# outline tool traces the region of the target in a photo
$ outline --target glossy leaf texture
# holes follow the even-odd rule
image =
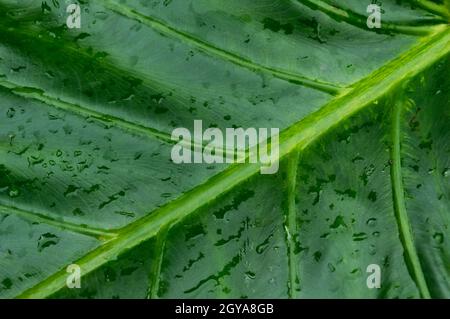
[[[420,0],[382,1],[382,28],[370,29],[366,26],[367,12],[363,1],[300,0],[220,0],[81,1],[81,29],[69,29],[66,25],[68,1],[2,0],[0,4],[0,298],[264,298],[450,298],[450,183],[450,150],[449,13],[444,2]],[[174,164],[171,159],[171,131],[179,126],[192,129],[194,120],[202,120],[204,127],[280,128],[280,163],[278,174],[260,175],[259,164]],[[81,289],[66,287],[67,267],[74,264],[81,268]],[[367,267],[374,264],[381,268],[381,288],[369,290]]]

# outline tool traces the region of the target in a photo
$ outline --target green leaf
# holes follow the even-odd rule
[[[309,0],[239,0],[81,1],[81,29],[67,29],[65,1],[18,1],[2,0],[0,10],[0,298],[198,298],[306,298],[317,297],[360,298],[450,298],[449,239],[450,206],[449,53],[448,11],[444,5],[429,1],[383,1],[382,28],[370,30],[366,25],[366,6],[359,1]],[[202,119],[204,127],[280,128],[280,171],[273,175],[261,175],[259,164],[174,164],[171,159],[171,131],[178,127],[192,128],[195,119]],[[77,264],[81,271],[81,289],[67,288],[68,265]],[[367,266],[375,264],[381,268],[381,288],[369,290]]]

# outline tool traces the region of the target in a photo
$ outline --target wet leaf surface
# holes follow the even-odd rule
[[[65,1],[0,1],[0,297],[74,298],[265,298],[385,298],[450,297],[450,212],[449,47],[448,13],[444,6],[426,1],[383,1],[383,28],[366,28],[366,6],[360,1],[278,0],[82,1],[82,29],[67,29]],[[199,118],[205,127],[279,128],[281,162],[277,175],[261,175],[257,164],[179,164],[172,163],[170,133],[177,127],[191,128]],[[66,285],[68,264],[81,266],[81,289],[69,289]],[[373,263],[381,268],[381,289],[368,289],[366,268]]]

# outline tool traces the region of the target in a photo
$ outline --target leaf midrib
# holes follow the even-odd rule
[[[290,154],[295,148],[301,150],[332,128],[381,97],[401,83],[404,79],[414,76],[447,54],[449,50],[450,32],[447,27],[442,27],[441,31],[429,36],[416,46],[354,85],[354,89],[337,97],[321,109],[284,131],[281,136],[280,143],[280,158]],[[186,193],[178,199],[166,205],[120,230],[117,238],[92,251],[76,262],[83,270],[84,276],[107,262],[116,258],[125,250],[136,246],[154,236],[164,227],[180,220],[207,203],[210,202],[259,172],[259,164],[249,164],[243,165],[235,164],[223,172],[213,177],[204,184]],[[38,284],[19,295],[18,298],[41,298],[49,296],[64,287],[67,273],[62,269]]]

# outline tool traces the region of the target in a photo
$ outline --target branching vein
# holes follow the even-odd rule
[[[29,211],[24,209],[0,204],[0,214],[9,215],[16,215],[33,222],[41,223],[82,234],[95,237],[103,240],[110,239],[116,237],[116,235],[114,232],[107,230],[80,225],[64,221],[60,221],[38,213]]]
[[[297,174],[297,170],[299,159],[299,152],[296,150],[291,153],[288,158],[287,177],[288,187],[287,191],[288,203],[288,208],[286,220],[286,233],[288,248],[289,274],[289,288],[288,290],[290,298],[298,298],[299,285],[298,270],[298,262],[296,261],[295,250],[295,237],[297,233],[296,208],[295,197],[296,199]]]
[[[355,85],[353,89],[347,93],[336,98],[317,112],[312,114],[283,132],[280,139],[280,157],[284,157],[297,149],[301,150],[341,122],[368,106],[371,102],[380,98],[401,84],[405,78],[411,78],[446,55],[449,51],[450,31],[446,27],[440,32],[427,38],[420,44],[397,58]],[[204,184],[186,193],[176,200],[164,206],[120,230],[116,238],[95,249],[76,262],[82,268],[85,275],[100,267],[106,262],[116,258],[124,251],[136,246],[159,233],[163,228],[173,224],[189,215],[204,205],[216,199],[259,172],[259,164],[250,164],[242,165],[236,164],[219,174],[213,177]],[[48,296],[64,287],[67,273],[63,269],[18,296],[22,298],[40,298]]]

